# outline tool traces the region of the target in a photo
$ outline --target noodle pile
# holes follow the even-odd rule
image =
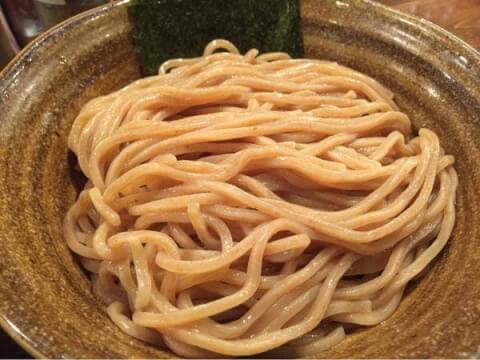
[[[81,110],[70,133],[69,145],[89,181],[64,219],[65,238],[72,251],[79,255],[83,266],[92,274],[94,293],[107,304],[109,317],[126,333],[151,344],[167,347],[180,356],[199,357],[252,355],[280,347],[284,355],[308,356],[339,343],[351,329],[380,323],[396,311],[407,283],[419,274],[443,249],[454,227],[454,205],[457,179],[452,156],[445,154],[435,133],[423,128],[413,137],[409,118],[397,109],[390,92],[371,78],[335,63],[306,59],[292,59],[284,53],[259,54],[254,48],[242,56],[230,42],[218,39],[208,45],[202,58],[170,60],[161,66],[160,75],[141,79],[114,93],[93,99]]]

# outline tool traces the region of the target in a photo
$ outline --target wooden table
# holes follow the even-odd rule
[[[459,37],[480,51],[480,0],[378,0],[382,3],[429,20],[441,26]]]
[[[458,36],[480,51],[480,0],[377,0],[382,3],[429,20],[439,25]],[[3,333],[0,331],[0,358],[12,358],[29,357],[26,353]]]

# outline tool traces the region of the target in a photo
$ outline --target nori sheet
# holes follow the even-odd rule
[[[208,42],[214,39],[221,38],[231,41],[243,52],[256,47],[260,52],[277,51],[287,52],[294,57],[303,57],[303,38],[300,14],[300,0],[131,0],[129,8],[129,16],[131,20],[133,40],[140,59],[143,75],[150,75],[156,74],[160,65],[165,61],[172,58],[200,56]]]

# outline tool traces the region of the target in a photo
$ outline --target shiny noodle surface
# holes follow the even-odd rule
[[[85,105],[74,122],[68,141],[88,182],[64,219],[64,232],[69,248],[79,255],[83,266],[90,272],[95,294],[108,306],[107,311],[113,322],[129,335],[187,357],[246,356],[271,351],[298,357],[312,355],[336,344],[356,327],[376,325],[389,317],[399,305],[406,285],[424,270],[446,244],[454,226],[457,179],[453,157],[444,153],[436,133],[423,128],[414,136],[409,118],[396,107],[392,93],[368,76],[331,62],[307,59],[292,59],[285,53],[259,54],[254,48],[243,55],[228,41],[216,40],[208,45],[202,58],[170,60],[161,66],[159,75],[141,79],[112,94],[95,98]]]

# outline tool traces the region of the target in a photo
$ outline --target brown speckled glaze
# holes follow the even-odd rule
[[[35,357],[78,358],[168,357],[172,355],[151,347],[124,334],[108,319],[100,303],[92,296],[88,281],[63,241],[61,223],[65,212],[76,196],[75,179],[68,158],[66,138],[73,119],[83,104],[93,97],[110,92],[139,77],[138,67],[130,39],[130,28],[124,4],[100,8],[75,18],[44,35],[19,56],[0,77],[0,324]],[[460,183],[457,200],[457,222],[452,239],[426,275],[413,286],[393,316],[378,326],[357,332],[340,344],[316,357],[394,358],[401,357],[480,357],[480,115],[480,55],[448,33],[424,21],[398,13],[370,2],[355,0],[304,0],[302,10],[307,56],[338,61],[375,77],[395,92],[398,105],[410,115],[416,127],[427,126],[437,131],[446,150],[456,156]]]

